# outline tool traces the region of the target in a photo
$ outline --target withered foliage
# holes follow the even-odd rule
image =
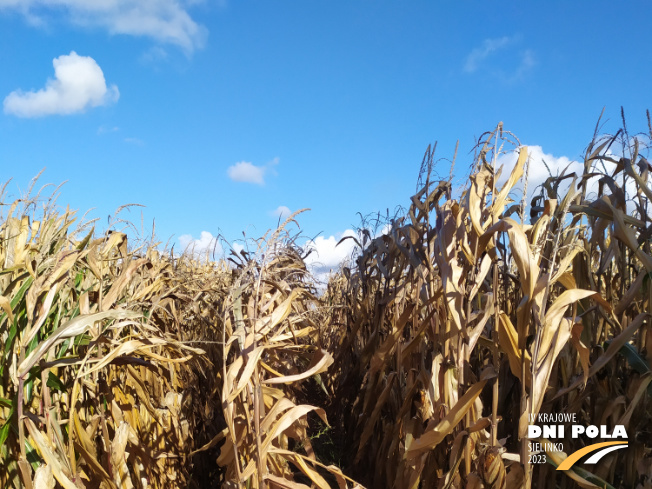
[[[525,217],[528,148],[517,145],[518,159],[510,174],[501,177],[495,162],[510,137],[500,126],[481,141],[466,190],[455,200],[451,180],[431,181],[433,155],[429,148],[424,159],[422,185],[404,216],[393,220],[386,234],[363,236],[356,262],[332,280],[325,298],[344,307],[331,310],[330,325],[339,326],[339,334],[328,336],[335,360],[326,381],[333,395],[329,418],[339,425],[342,451],[347,454],[345,472],[372,488],[456,487],[652,487],[650,476],[650,367],[652,339],[649,322],[652,220],[648,211],[650,163],[639,152],[639,141],[622,132],[612,137],[596,138],[587,150],[583,173],[552,175],[536,192]],[[540,413],[575,413],[578,424],[626,427],[629,447],[604,458],[597,466],[579,465],[565,472],[554,471],[567,455],[600,439],[573,439],[567,422],[564,438],[549,441],[563,444],[564,452],[547,452],[534,459],[547,463],[532,466],[528,449],[528,437],[528,423]],[[627,141],[622,157],[613,155],[619,141]]]
[[[0,339],[0,487],[69,488],[227,487],[232,488],[405,488],[621,487],[652,488],[651,382],[650,277],[652,270],[649,164],[636,139],[622,131],[612,137],[595,138],[586,151],[583,172],[553,175],[526,201],[529,149],[516,143],[517,163],[503,176],[495,163],[512,137],[499,126],[480,141],[467,186],[458,197],[450,180],[433,177],[434,151],[426,152],[417,191],[405,213],[392,220],[381,235],[363,231],[351,264],[332,276],[325,291],[319,293],[306,267],[304,253],[289,230],[296,223],[294,214],[274,233],[250,243],[251,251],[232,251],[228,261],[164,253],[152,242],[133,249],[126,234],[115,231],[99,237],[88,226],[74,227],[75,215],[37,197],[7,203],[0,224]],[[571,453],[599,440],[563,437],[564,452],[537,453],[544,464],[531,464],[528,439],[528,423],[539,413],[572,413],[580,424],[626,427],[628,448],[611,453],[595,465],[577,465],[563,473],[555,468]]]

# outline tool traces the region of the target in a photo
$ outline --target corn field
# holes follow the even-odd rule
[[[434,148],[427,148],[415,192],[407,208],[387,221],[383,233],[362,227],[353,257],[319,289],[305,264],[308,250],[298,245],[297,212],[276,230],[219,260],[165,251],[152,239],[138,240],[114,228],[102,234],[41,193],[2,203],[0,225],[0,339],[0,487],[53,488],[377,488],[652,488],[652,330],[650,325],[652,264],[649,165],[640,137],[631,137],[624,126],[615,136],[595,136],[585,152],[583,172],[552,174],[539,188],[528,187],[529,152],[500,125],[478,142],[465,189],[455,190],[452,179],[435,177]],[[567,435],[557,441],[564,449],[532,453],[528,427],[539,414],[571,413],[578,424],[625,427],[628,447],[612,452],[595,465],[579,463],[567,470],[555,470],[571,454],[597,440]],[[512,146],[518,155],[515,166],[504,174],[495,162]]]

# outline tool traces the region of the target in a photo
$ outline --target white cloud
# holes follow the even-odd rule
[[[318,281],[326,282],[331,271],[336,271],[344,261],[350,257],[356,245],[353,240],[347,239],[338,245],[338,243],[343,237],[350,236],[358,237],[356,232],[348,228],[347,230],[336,235],[332,235],[327,238],[319,236],[313,240],[309,240],[304,246],[306,250],[310,249],[314,251],[305,260],[308,268],[313,274]]]
[[[85,27],[96,27],[105,29],[110,33],[149,37],[159,42],[178,45],[188,53],[204,45],[208,30],[194,21],[188,12],[188,7],[200,2],[192,0],[150,0],[144,1],[122,0],[0,0],[0,10],[15,10],[22,14],[30,24],[37,26],[44,24],[58,14],[62,14],[71,23]]]
[[[13,91],[4,100],[4,113],[23,117],[38,117],[50,115],[66,115],[81,112],[88,108],[109,104],[118,100],[119,94],[117,86],[113,85],[107,87],[103,72],[94,59],[86,56],[80,56],[73,51],[68,55],[63,55],[53,60],[55,78],[47,80],[45,88],[36,91],[24,92],[20,90]]]
[[[179,237],[178,240],[184,252],[190,253],[197,257],[203,257],[207,256],[212,259],[218,259],[222,257],[223,253],[223,249],[217,238],[207,231],[202,231],[199,239],[194,239],[192,235],[186,234]]]
[[[227,169],[227,173],[231,180],[239,182],[253,183],[261,186],[265,184],[265,175],[271,173],[275,173],[273,167],[279,163],[279,158],[277,157],[270,162],[263,166],[258,166],[254,165],[250,162],[242,161],[231,166]]]
[[[477,71],[479,64],[493,53],[498,50],[506,46],[512,42],[512,38],[505,36],[497,39],[485,39],[481,47],[473,49],[467,57],[464,67],[464,72],[471,73]]]
[[[270,213],[271,215],[280,219],[283,220],[287,219],[292,213],[292,211],[286,206],[281,205],[276,209]]]
[[[260,185],[264,185],[264,181],[265,167],[256,166],[249,162],[241,161],[229,167],[227,171],[230,178],[235,181],[241,182],[254,183]]]
[[[471,74],[479,70],[482,66],[485,60],[500,51],[506,51],[501,57],[513,60],[511,65],[508,69],[499,67],[504,64],[505,60],[501,59],[501,62],[492,64],[489,70],[490,74],[498,78],[506,83],[513,83],[522,79],[536,64],[535,54],[531,49],[527,49],[520,51],[515,50],[513,46],[517,44],[521,36],[504,37],[493,39],[485,39],[480,47],[473,49],[466,59],[463,69],[464,72]]]

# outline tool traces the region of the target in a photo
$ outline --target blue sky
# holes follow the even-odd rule
[[[65,183],[59,203],[84,211],[92,207],[102,226],[120,205],[136,202],[145,206],[122,215],[140,224],[141,212],[147,229],[155,217],[158,237],[180,245],[222,234],[232,241],[243,233],[256,238],[277,224],[276,210],[313,209],[299,218],[306,237],[320,235],[324,263],[336,258],[331,245],[363,215],[410,203],[425,147],[438,140],[437,157],[450,158],[459,139],[458,177],[462,182],[475,139],[501,121],[526,144],[539,146],[549,165],[581,157],[601,111],[606,106],[606,131],[617,129],[624,105],[630,130],[646,131],[645,110],[652,107],[652,70],[649,29],[652,7],[646,2],[537,2],[478,2],[155,0],[144,2],[120,0],[0,0],[0,163],[2,181],[13,178],[8,191],[15,197],[44,166],[40,183]],[[442,161],[440,174],[448,175],[448,162]]]

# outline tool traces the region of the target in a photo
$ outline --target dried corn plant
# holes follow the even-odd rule
[[[528,149],[518,145],[519,159],[510,174],[502,179],[495,163],[510,137],[500,126],[484,138],[471,173],[470,184],[458,201],[452,198],[451,181],[429,182],[433,158],[430,147],[424,159],[425,181],[404,217],[395,221],[389,232],[361,245],[355,268],[343,270],[326,295],[329,301],[347,305],[331,313],[334,335],[328,348],[337,353],[328,386],[335,392],[332,419],[342,419],[343,447],[353,461],[350,473],[373,487],[556,487],[573,481],[583,487],[610,487],[608,483],[634,485],[647,459],[650,443],[642,440],[649,411],[645,390],[649,384],[648,329],[649,292],[643,286],[649,273],[648,161],[639,155],[636,139],[629,158],[614,158],[609,151],[617,138],[595,139],[587,151],[583,175],[552,175],[531,205],[531,224],[524,224],[523,192]],[[553,472],[565,454],[550,454],[548,466],[530,467],[527,434],[528,421],[539,413],[573,412],[586,424],[624,425],[630,434],[630,450],[614,456],[593,473],[578,468],[561,474]],[[626,188],[635,188],[633,211],[627,212]],[[587,188],[599,178],[598,195],[587,196]],[[579,449],[578,440],[565,440],[566,449]],[[613,171],[599,171],[605,165],[596,163],[610,162]]]
[[[269,239],[261,239],[256,255],[241,262],[237,278],[232,287],[224,309],[224,359],[222,371],[222,405],[227,427],[224,431],[224,441],[217,463],[226,467],[226,480],[234,487],[267,487],[294,488],[309,487],[330,488],[332,483],[342,488],[351,487],[356,484],[333,465],[327,466],[316,458],[308,434],[307,414],[316,413],[327,426],[328,422],[323,408],[297,402],[297,387],[304,380],[317,378],[328,369],[333,360],[329,353],[319,347],[319,328],[315,321],[318,303],[309,284],[305,264],[285,227],[295,220],[293,215]]]
[[[125,233],[114,231],[98,237],[86,226],[74,228],[75,215],[38,196],[6,204],[7,216],[0,216],[0,337],[5,345],[0,363],[0,487],[127,488],[135,487],[342,488],[366,486],[376,488],[652,488],[651,385],[652,333],[649,319],[652,269],[649,164],[639,138],[628,135],[625,124],[615,136],[595,137],[586,152],[582,172],[550,175],[527,206],[529,152],[500,125],[481,139],[466,188],[457,196],[449,179],[434,178],[434,148],[426,151],[416,192],[404,213],[389,221],[383,234],[361,231],[352,265],[342,269],[319,295],[306,268],[304,254],[290,230],[295,214],[274,232],[248,244],[253,251],[233,251],[228,261],[188,254],[174,256],[149,241],[135,248]],[[573,412],[581,424],[625,425],[630,444],[587,469],[579,465],[563,472],[554,470],[568,455],[593,440],[564,438],[564,452],[548,452],[546,465],[530,465],[527,428],[533,415]],[[498,156],[514,147],[517,163],[504,176],[497,166]]]
[[[92,230],[83,235],[71,230],[75,215],[67,211],[59,215],[47,200],[41,216],[36,213],[39,200],[25,199],[13,202],[0,228],[1,297],[0,337],[5,345],[0,370],[0,486],[5,487],[132,487],[168,487],[168,480],[184,485],[188,472],[183,447],[189,445],[190,428],[182,413],[183,389],[179,378],[185,362],[203,351],[186,345],[157,326],[161,317],[160,302],[167,293],[166,272],[170,265],[150,247],[142,257],[129,250],[126,235],[117,231],[95,240]]]

